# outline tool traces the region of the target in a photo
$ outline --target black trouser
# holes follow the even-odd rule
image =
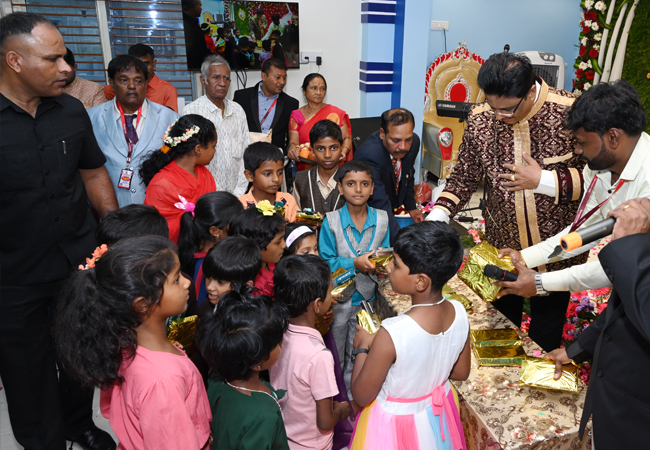
[[[81,434],[92,426],[92,402],[94,390],[88,387],[83,387],[60,370],[58,380],[54,345],[51,332],[51,318],[55,305],[55,297],[63,284],[58,282],[27,286],[1,286],[0,291],[0,375],[6,394],[10,421],[15,439],[27,450],[52,450],[65,449],[64,434]]]
[[[551,292],[549,296],[536,297],[530,297],[531,313],[531,321],[528,336],[547,352],[549,352],[561,346],[563,327],[566,321],[566,313],[570,298],[570,292]],[[507,295],[491,304],[519,328],[522,320],[523,304],[524,298],[516,295]]]

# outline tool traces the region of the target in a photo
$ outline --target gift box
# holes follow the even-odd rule
[[[470,330],[471,341],[474,347],[514,347],[521,346],[522,344],[516,331],[512,329],[494,329],[492,330]]]
[[[459,294],[452,294],[446,299],[449,300],[455,300],[461,303],[466,311],[471,311],[473,308],[473,304],[465,295]]]
[[[357,313],[357,321],[360,326],[366,331],[371,334],[373,334],[378,331],[381,325],[381,320],[379,316],[375,313],[371,303],[362,300],[361,304],[362,310]]]
[[[181,345],[185,352],[189,352],[193,343],[196,331],[197,319],[198,315],[196,315],[186,317],[173,320],[170,324],[168,329],[167,336],[168,340],[173,343],[177,342]]]
[[[455,294],[455,291],[447,284],[445,284],[442,289],[442,294]]]
[[[483,270],[487,264],[495,265],[507,271],[514,271],[515,269],[511,261],[510,257],[498,258],[499,250],[486,241],[484,241],[469,250],[470,255],[464,266],[458,274],[459,278],[480,297],[487,302],[491,302],[495,300],[498,293],[502,287],[491,284],[496,281],[484,275]]]
[[[473,350],[475,356],[480,366],[520,366],[526,358],[526,354],[522,346],[517,346],[515,347],[474,347]]]
[[[343,293],[346,288],[350,286],[356,277],[355,270],[350,270],[346,271],[346,270],[342,268],[338,268],[332,275],[332,295],[338,295]]]
[[[519,385],[526,385],[536,387],[574,392],[578,392],[578,367],[572,364],[563,365],[562,374],[556,381],[553,377],[555,370],[555,362],[547,360],[543,358],[526,358],[522,363]]]
[[[374,264],[376,268],[385,267],[393,258],[393,251],[392,247],[390,248],[381,248],[375,251],[375,252],[370,258],[369,256],[369,261]]]
[[[324,219],[324,216],[319,213],[314,212],[311,208],[305,208],[301,211],[296,214],[296,220],[305,224],[314,226],[319,227],[321,226]]]

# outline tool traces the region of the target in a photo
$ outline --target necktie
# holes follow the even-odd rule
[[[138,141],[139,139],[134,126],[133,127],[133,122],[137,117],[137,115],[133,114],[135,115],[125,115],[125,121],[128,139],[134,146]]]
[[[397,194],[399,187],[400,176],[401,170],[401,165],[397,163],[400,161],[397,159],[392,159],[392,163],[395,176],[395,189]]]

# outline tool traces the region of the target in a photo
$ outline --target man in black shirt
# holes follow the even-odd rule
[[[115,444],[107,433],[97,428],[92,421],[92,389],[83,388],[71,380],[60,366],[58,382],[53,343],[48,324],[55,306],[55,298],[66,277],[91,254],[96,245],[94,237],[96,223],[88,202],[101,217],[118,206],[111,182],[104,167],[105,159],[93,135],[91,123],[82,103],[62,92],[70,68],[64,60],[66,49],[60,33],[47,19],[32,13],[14,13],[0,19],[0,136],[0,264],[2,279],[0,290],[0,372],[6,392],[10,419],[16,440],[27,449],[65,449],[65,435],[87,449],[115,449]]]

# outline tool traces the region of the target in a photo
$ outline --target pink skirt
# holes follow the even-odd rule
[[[388,450],[466,450],[466,446],[457,400],[455,396],[453,386],[446,395],[444,386],[438,386],[432,394],[415,399],[399,399],[388,397],[387,402],[410,403],[419,402],[431,397],[431,404],[416,414],[398,415],[391,414],[385,411],[377,400],[368,405],[358,414],[355,428],[350,445],[350,450],[373,450],[377,449]]]

